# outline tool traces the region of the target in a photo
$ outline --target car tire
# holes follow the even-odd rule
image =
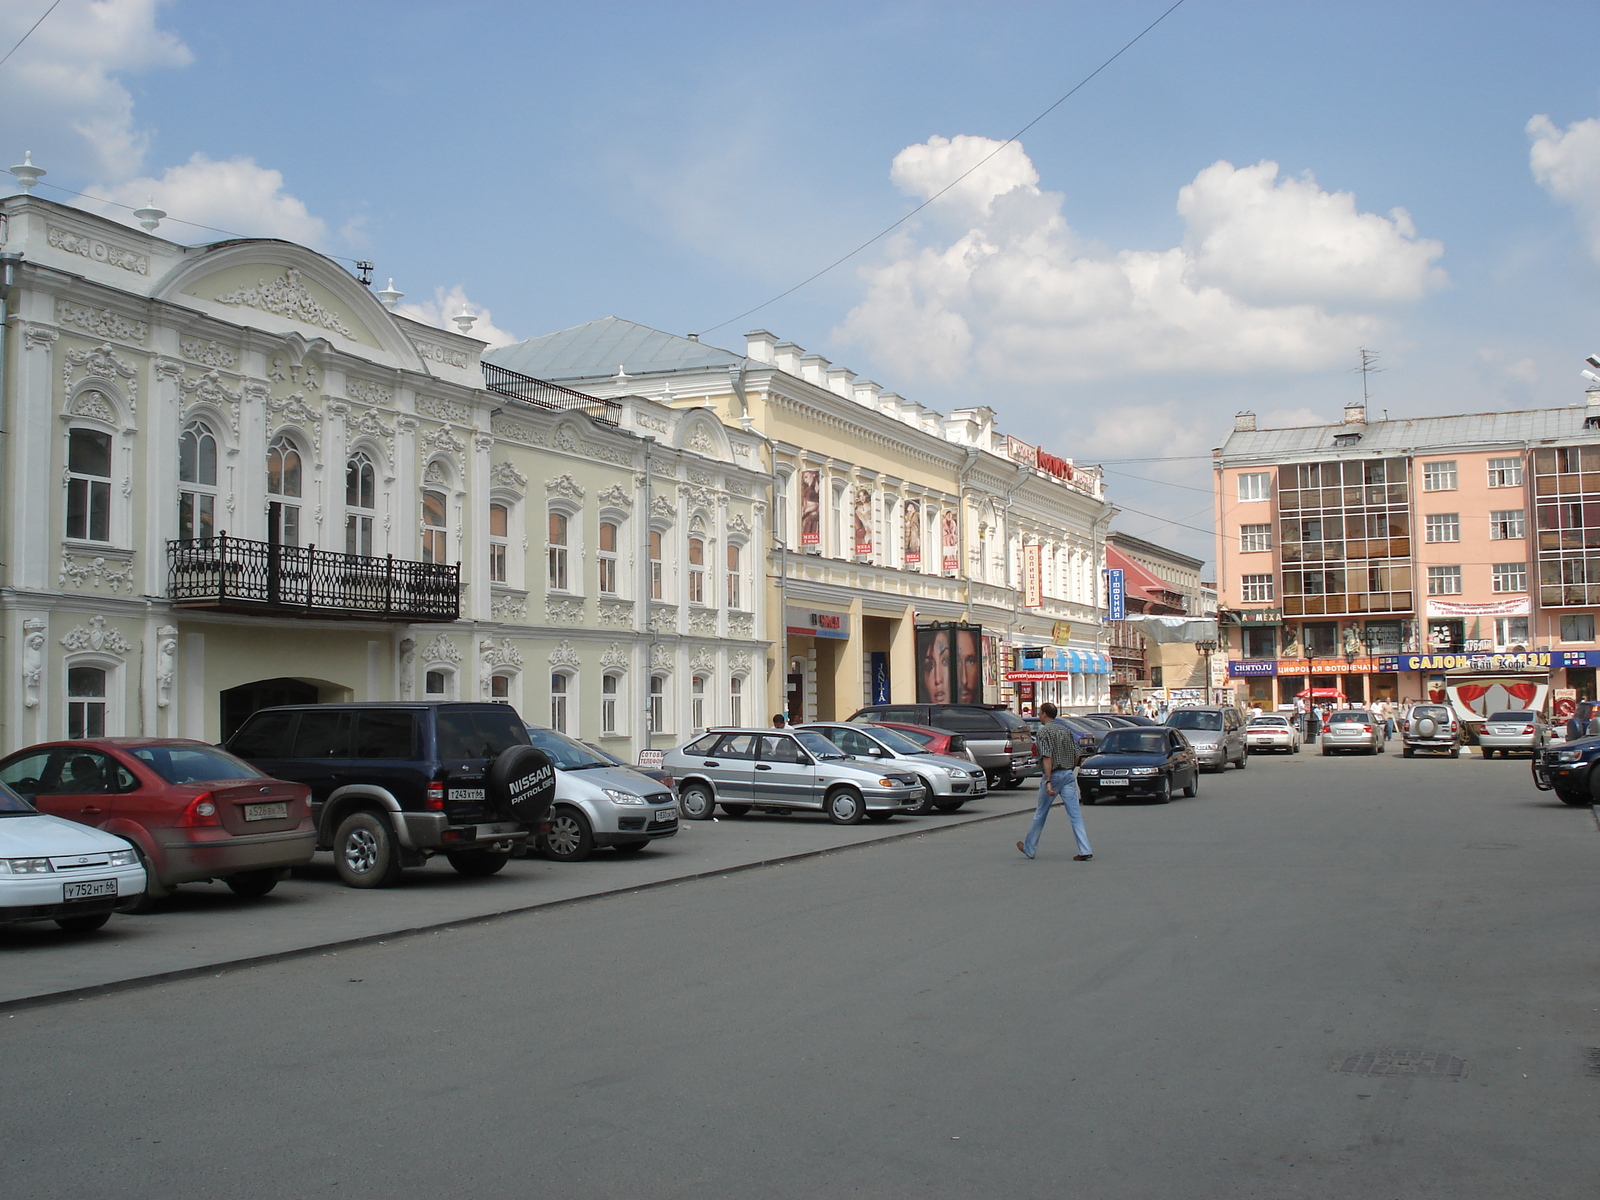
[[[1153,797],[1156,803],[1163,804],[1169,804],[1172,798],[1172,777],[1166,774],[1163,778],[1162,790]]]
[[[1012,775],[1007,778],[1006,784],[1007,788],[1013,790],[1018,789],[1023,787],[1026,781],[1023,776]]]
[[[1236,768],[1241,770],[1246,769],[1249,755],[1248,749],[1242,751],[1239,759],[1236,764]]]
[[[1098,805],[1098,793],[1084,788],[1080,785],[1079,800],[1080,798],[1080,805]]]
[[[938,801],[934,806],[936,811],[948,813],[957,811],[966,803],[965,799]]]
[[[1415,752],[1413,747],[1409,746],[1402,746],[1402,754],[1404,758],[1413,758]]]
[[[567,806],[552,808],[543,840],[545,856],[552,861],[574,863],[586,860],[593,853],[594,841],[588,820],[581,811]]]
[[[685,818],[691,820],[707,820],[712,818],[716,807],[716,803],[709,786],[701,783],[685,785],[680,794],[680,811]]]
[[[1559,788],[1554,790],[1558,798],[1566,805],[1577,807],[1585,807],[1590,806],[1592,802],[1590,798],[1582,793],[1572,792]]]
[[[481,849],[472,849],[447,853],[446,857],[450,865],[458,874],[468,877],[488,877],[500,871],[510,859],[511,855],[509,851],[497,851]]]
[[[224,878],[223,882],[237,896],[248,898],[258,898],[269,894],[285,874],[282,869],[265,869],[238,873]]]
[[[936,795],[932,786],[924,779],[922,783],[922,796],[915,807],[903,810],[907,815],[922,816],[934,810],[936,801]]]
[[[635,854],[644,850],[650,845],[650,841],[644,841],[640,842],[632,842],[616,844],[612,847],[615,852],[628,855]]]
[[[1196,770],[1191,784],[1187,785],[1182,789],[1182,793],[1185,798],[1193,798],[1198,795],[1199,787],[1199,774]]]
[[[1325,745],[1321,747],[1320,752],[1322,756],[1330,756],[1330,749]]]
[[[381,814],[368,810],[360,810],[346,816],[339,826],[334,839],[333,850],[336,870],[342,882],[347,886],[358,888],[377,888],[393,886],[400,877],[402,866],[400,850],[388,821]]]
[[[720,806],[725,815],[736,818],[746,816],[750,811],[752,806],[748,804],[730,804],[724,803]]]
[[[57,918],[55,922],[61,930],[71,934],[86,934],[100,929],[109,921],[111,913],[106,912]]]
[[[172,889],[162,884],[159,880],[149,859],[143,850],[135,844],[135,850],[146,875],[146,889],[133,906],[125,911],[135,915],[144,915],[155,911],[160,902],[172,894]]]
[[[867,814],[867,819],[872,822],[880,824],[888,822],[896,814],[892,811],[884,812],[869,812]]]
[[[1453,759],[1459,759],[1460,755],[1460,747],[1452,747],[1449,753],[1449,757]]]
[[[1481,747],[1480,750],[1481,757],[1485,760],[1489,760],[1493,758],[1493,751],[1487,747]]]
[[[866,812],[864,801],[860,794],[853,789],[841,787],[830,792],[826,798],[824,807],[830,822],[841,825],[857,825],[864,819]]]

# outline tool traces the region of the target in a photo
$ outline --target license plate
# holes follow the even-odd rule
[[[654,819],[655,823],[660,824],[674,823],[677,819],[677,812],[671,809],[664,809],[656,813]]]
[[[249,804],[244,806],[244,818],[246,822],[266,820],[286,819],[288,815],[287,801]]]
[[[477,836],[479,840],[502,836],[518,832],[520,827],[513,823],[499,823],[497,824],[486,824],[477,826]]]
[[[88,880],[63,883],[63,900],[67,901],[108,896],[115,897],[118,893],[118,882],[114,879]]]
[[[1128,779],[1101,778],[1099,782],[1101,786],[1117,787],[1128,786]]]
[[[482,802],[485,798],[485,788],[467,788],[465,789],[451,789],[449,795],[452,802]]]

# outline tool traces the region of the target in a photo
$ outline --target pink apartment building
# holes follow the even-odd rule
[[[1306,687],[1337,690],[1354,703],[1452,697],[1481,709],[1595,697],[1600,650],[1594,635],[1600,604],[1600,391],[1581,407],[1368,422],[1362,405],[1347,406],[1343,424],[1260,431],[1253,414],[1241,412],[1225,445],[1214,452],[1220,639],[1240,699],[1264,706],[1290,702]]]

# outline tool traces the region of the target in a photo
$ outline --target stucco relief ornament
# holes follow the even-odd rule
[[[733,670],[738,671],[748,671],[751,667],[751,657],[748,651],[740,651],[733,654],[730,658],[730,665]]]
[[[86,417],[110,424],[116,424],[116,414],[105,394],[97,390],[90,389],[80,393],[72,399],[68,406],[68,414]]]
[[[278,426],[292,424],[307,432],[312,439],[316,456],[320,459],[322,432],[321,414],[307,404],[303,393],[295,392],[282,399],[267,398],[266,407],[269,418],[270,432],[275,432]]]
[[[630,654],[617,642],[612,642],[608,648],[602,655],[600,661],[603,668],[624,669],[630,664]]]
[[[426,396],[418,399],[416,403],[417,410],[420,414],[440,420],[457,424],[466,424],[469,416],[468,409],[464,406],[435,396]]]
[[[144,343],[150,328],[146,322],[125,317],[108,309],[97,309],[58,298],[56,308],[57,321],[115,341]],[[32,330],[40,327],[30,326],[27,344],[32,349]],[[57,331],[49,330],[49,341],[54,342]]]
[[[729,519],[728,527],[732,532],[744,534],[748,534],[751,529],[750,525],[742,513],[736,513]]]
[[[214,298],[217,303],[249,307],[286,316],[305,323],[334,331],[353,341],[356,336],[336,315],[312,297],[300,279],[301,270],[288,267],[284,276],[274,280],[260,279],[256,284],[242,287]]]
[[[357,378],[349,378],[346,384],[346,394],[351,399],[377,406],[393,406],[394,394],[392,389]]]
[[[547,621],[554,623],[576,624],[582,621],[584,613],[583,602],[578,600],[562,600],[547,598],[545,607]]]
[[[494,465],[490,471],[490,479],[493,484],[512,489],[521,489],[527,485],[527,476],[520,472],[508,461],[503,461]]]
[[[707,648],[701,647],[694,653],[690,665],[693,670],[709,670],[715,667],[715,658],[712,652]]]
[[[548,660],[551,666],[564,666],[577,667],[581,665],[581,661],[578,651],[568,639],[564,639],[550,654]]]
[[[130,413],[137,414],[137,371],[134,365],[119,358],[109,343],[85,351],[68,350],[64,356],[63,371],[63,384],[70,386],[76,370],[82,367],[84,378],[97,378],[109,381],[125,381],[124,387],[129,399]]]
[[[123,654],[131,652],[134,648],[116,629],[105,629],[106,617],[98,614],[91,617],[87,627],[81,625],[74,628],[60,639],[60,644],[69,651],[75,652],[90,651]]]
[[[134,590],[134,568],[131,562],[120,564],[103,556],[96,556],[81,564],[64,550],[58,577],[58,586],[64,588],[70,583],[80,590],[85,581],[90,581],[97,590],[103,580],[113,594],[124,590],[131,595]]]
[[[486,667],[512,666],[520,667],[524,664],[520,652],[509,639],[503,638],[497,640],[485,638],[480,642],[481,660]]]
[[[227,414],[234,437],[238,439],[240,428],[240,406],[243,395],[242,391],[231,390],[222,383],[219,372],[212,368],[193,380],[184,379],[180,384],[181,391],[193,397],[194,401],[207,403]]]
[[[658,495],[653,498],[651,506],[651,516],[670,520],[676,516],[676,511],[671,503],[664,497]]]
[[[597,616],[600,624],[626,626],[632,622],[632,602],[618,601],[601,601],[598,606]]]
[[[466,450],[466,443],[456,437],[449,427],[441,425],[437,428],[422,434],[417,440],[427,453],[441,453],[460,454]]]
[[[478,432],[473,435],[473,443],[476,450],[485,453],[491,452],[495,448],[496,440],[492,434]]]
[[[652,646],[651,659],[651,669],[655,671],[670,672],[673,667],[673,653],[670,647],[660,644],[656,644]]]
[[[689,626],[690,632],[700,634],[712,634],[716,633],[717,618],[714,610],[692,610],[689,615]]]
[[[713,453],[715,448],[712,437],[704,426],[699,426],[687,441],[688,448],[700,453]]]
[[[546,482],[546,489],[548,494],[554,497],[576,501],[581,501],[585,495],[584,489],[575,482],[570,474],[564,474]]]
[[[394,456],[394,433],[372,409],[355,416],[345,414],[345,423],[348,437],[352,441],[361,436],[369,436],[381,441],[387,448],[391,462]],[[334,410],[334,406],[330,405],[330,412]]]
[[[441,633],[436,636],[423,652],[424,660],[430,662],[448,662],[454,664],[459,664],[461,660],[461,652],[456,646],[445,634]]]
[[[238,353],[214,341],[203,341],[198,338],[181,338],[180,343],[180,352],[184,357],[208,367],[231,370],[239,361]]]
[[[409,699],[412,694],[414,682],[412,674],[416,650],[416,642],[409,637],[399,641],[399,680],[402,699]]]
[[[632,495],[618,484],[614,484],[609,488],[598,494],[597,498],[602,504],[620,508],[631,508],[633,501]]]
[[[492,616],[496,619],[506,621],[520,621],[526,619],[526,597],[517,595],[506,595],[495,598],[492,602],[491,607]]]
[[[175,676],[175,660],[178,630],[175,626],[165,625],[158,628],[157,661],[156,665],[157,703],[158,707],[165,708],[170,706]]]
[[[46,623],[43,619],[35,618],[23,621],[24,640],[22,662],[22,671],[25,707],[36,708],[39,703],[39,691],[42,679],[46,638]]]
[[[730,615],[728,623],[730,636],[739,637],[749,637],[753,635],[753,617],[747,613]]]

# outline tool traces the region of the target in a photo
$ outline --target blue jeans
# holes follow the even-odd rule
[[[1092,853],[1087,837],[1079,803],[1079,795],[1074,772],[1070,770],[1056,770],[1040,782],[1036,810],[1031,827],[1024,841],[1024,851],[1029,857],[1033,857],[1052,804],[1059,800],[1065,808],[1071,823],[1079,854],[1088,855]],[[1052,797],[1046,786],[1053,786],[1056,794]]]

